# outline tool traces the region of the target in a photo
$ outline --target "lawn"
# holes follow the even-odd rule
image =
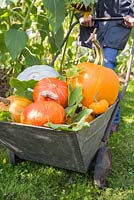
[[[112,172],[108,179],[108,186],[106,189],[102,190],[94,186],[93,177],[93,172],[82,174],[65,170],[42,165],[40,164],[29,162],[24,162],[15,167],[10,164],[8,156],[8,150],[1,148],[0,151],[0,200],[133,200],[134,198],[134,106],[134,81],[130,80],[128,88],[121,104],[121,111],[122,115],[120,127],[119,131],[110,136],[109,141],[109,145],[112,151],[112,159],[113,161]]]

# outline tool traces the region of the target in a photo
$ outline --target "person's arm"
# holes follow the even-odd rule
[[[81,26],[91,27],[94,26],[94,21],[92,16],[90,14],[89,16],[85,18],[86,17],[80,17],[79,20]]]
[[[126,26],[131,28],[134,27],[134,17],[132,17],[129,15],[128,15],[124,17],[124,22]]]
[[[128,15],[127,14],[124,18],[124,22],[126,26],[131,28],[134,27],[134,0],[130,0],[129,12]]]

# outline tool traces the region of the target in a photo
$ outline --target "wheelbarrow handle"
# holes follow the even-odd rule
[[[93,20],[96,21],[105,21],[118,20],[123,20],[125,18],[123,17],[99,17],[101,18],[97,17],[93,17]]]
[[[125,80],[123,87],[123,88],[119,97],[117,101],[113,112],[112,113],[111,117],[108,123],[107,127],[105,131],[105,133],[102,139],[102,142],[107,143],[109,135],[110,135],[111,127],[113,120],[116,114],[118,108],[123,97],[124,97],[125,93],[126,92],[130,77],[131,67],[134,55],[134,42],[133,44],[130,51],[130,55],[129,59],[127,63],[127,70]]]
[[[128,84],[129,82],[131,70],[131,67],[134,55],[134,44],[133,44],[130,51],[130,55],[129,59],[127,63],[127,70],[124,84],[122,91],[121,92],[120,99],[121,101],[127,89]]]

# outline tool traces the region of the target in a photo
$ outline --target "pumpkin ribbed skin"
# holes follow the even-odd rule
[[[23,97],[17,96],[12,95],[12,96],[7,97],[6,99],[10,101],[9,105],[5,106],[3,102],[0,103],[0,111],[9,111],[11,113],[12,121],[20,123],[20,116],[23,111],[28,105],[32,103],[33,102],[28,99]]]
[[[109,106],[108,101],[104,99],[100,100],[101,101],[91,103],[88,108],[93,110],[93,114],[97,115],[100,114],[104,113],[106,110],[107,112],[107,110]]]
[[[49,122],[51,122],[55,124],[61,124],[65,123],[65,118],[66,114],[64,108],[59,104],[53,101],[44,101],[40,102],[35,102],[29,105],[23,112],[21,116],[21,123],[26,124],[38,126],[42,126],[46,123]]]
[[[106,99],[110,105],[114,103],[118,95],[119,87],[119,82],[117,74],[111,69],[107,68],[103,66],[97,65],[93,63],[85,62],[81,62],[83,63],[79,63],[76,67],[80,68],[83,70],[82,71],[78,76],[71,79],[72,78],[68,78],[67,83],[71,82],[74,89],[77,86],[82,86],[83,96],[82,104],[87,107],[91,104],[94,100],[95,95],[97,94],[97,100],[99,101],[103,99]]]
[[[68,102],[68,85],[63,81],[56,78],[48,77],[50,78],[45,78],[41,80],[35,85],[33,93],[33,97],[34,101],[38,101],[51,100],[55,101],[64,107],[66,107]],[[44,96],[40,94],[43,92],[45,92],[46,91],[48,95],[48,97],[44,97]],[[52,96],[54,95],[51,95],[52,93],[57,96],[57,99],[53,99]],[[50,96],[49,94],[50,91]]]

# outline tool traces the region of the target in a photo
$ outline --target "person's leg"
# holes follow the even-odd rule
[[[115,70],[116,64],[116,59],[118,52],[118,50],[106,47],[104,49],[103,47],[104,55],[104,66],[105,66],[114,70]]]
[[[116,64],[116,59],[118,52],[118,50],[106,47],[102,50],[104,50],[104,66],[105,66],[112,69],[113,70],[115,70]],[[116,125],[119,125],[120,121],[120,108],[118,108],[116,115],[113,122],[113,132],[116,131]]]

